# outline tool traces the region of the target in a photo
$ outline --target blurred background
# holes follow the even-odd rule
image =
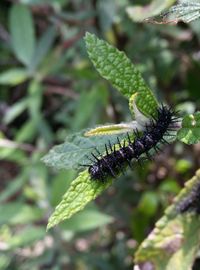
[[[200,165],[200,146],[187,146],[177,142],[167,148],[152,162],[143,163],[142,167],[135,165],[135,169],[119,179],[94,202],[88,205],[83,211],[46,233],[48,218],[73,179],[77,176],[77,171],[56,171],[45,166],[40,160],[51,147],[64,141],[67,135],[97,125],[132,120],[128,107],[128,101],[98,75],[88,58],[83,39],[85,32],[89,31],[104,39],[126,53],[131,60],[136,64],[159,100],[169,104],[185,113],[192,113],[200,107],[200,20],[190,24],[164,25],[145,23],[134,23],[127,15],[126,8],[134,4],[144,4],[150,1],[78,0],[5,0],[0,2],[0,173],[0,269],[28,269],[105,270],[132,269],[134,253],[138,246],[153,228],[155,223],[162,215],[165,208],[171,203],[173,198]]]

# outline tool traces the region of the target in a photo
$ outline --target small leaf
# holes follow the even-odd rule
[[[40,64],[47,54],[51,47],[53,43],[56,36],[56,29],[53,27],[49,27],[40,39],[37,45],[32,59],[30,68],[31,70],[35,70]]]
[[[32,141],[35,136],[36,132],[37,132],[36,127],[34,123],[34,122],[29,119],[28,121],[24,123],[20,129],[19,128],[16,134],[15,141],[18,142],[28,142]]]
[[[80,232],[94,229],[110,223],[114,220],[113,219],[112,217],[102,213],[97,210],[91,209],[87,209],[73,216],[70,220],[66,220],[60,227],[73,232]]]
[[[29,10],[25,5],[15,4],[16,5],[12,5],[12,7],[10,11],[10,24],[11,40],[13,49],[17,58],[23,63],[27,66],[30,66],[33,55],[33,54],[35,47],[35,35],[33,21],[32,15]]]
[[[7,145],[3,139],[3,143],[1,139],[0,140],[0,159],[5,159],[17,163],[15,164],[20,164],[18,165],[23,166],[27,165],[27,156],[24,151],[20,149],[17,147],[19,149],[16,149],[16,144],[13,145],[11,142],[11,147],[8,143]]]
[[[181,173],[187,173],[191,168],[192,170],[192,167],[193,165],[191,160],[183,159],[179,159],[175,164],[175,168],[176,172]]]
[[[22,68],[14,68],[9,70],[2,72],[4,73],[0,73],[0,84],[4,85],[8,85],[12,86],[17,85],[24,82],[27,78],[28,80],[28,74],[27,70],[26,70]]]
[[[41,210],[38,208],[30,206],[25,204],[18,203],[14,202],[16,203],[9,203],[0,206],[0,225],[5,224],[25,224],[31,222],[29,221],[34,221],[40,219],[42,214]]]
[[[177,194],[180,190],[180,187],[176,180],[172,178],[172,179],[170,178],[168,178],[164,181],[163,181],[159,187],[159,190],[162,191],[166,192],[175,193]]]
[[[200,237],[200,222],[199,215],[194,211],[182,213],[179,212],[179,206],[186,197],[192,195],[196,186],[199,187],[200,177],[200,170],[198,170],[193,178],[186,183],[185,187],[175,199],[174,204],[166,209],[164,216],[157,222],[155,228],[141,245],[135,255],[135,269],[139,269],[143,270],[147,269],[166,270],[174,269],[175,270],[186,270],[191,269],[199,247]]]
[[[91,180],[87,170],[81,172],[77,178],[73,181],[70,187],[67,191],[63,197],[61,202],[60,203],[56,208],[54,212],[50,218],[47,226],[47,230],[56,225],[62,221],[69,218],[74,214],[83,209],[90,201],[94,199],[104,190],[111,185],[112,181],[110,180],[109,180],[104,183],[99,182],[97,181],[93,181]]]
[[[66,191],[69,187],[72,181],[77,174],[76,173],[74,170],[61,170],[56,176],[53,181],[51,187],[50,191],[51,197],[51,205],[54,207],[61,201],[62,197],[65,193]]]
[[[131,6],[126,8],[126,11],[131,19],[136,22],[140,22],[148,18],[159,14],[165,9],[172,5],[175,1],[176,0],[153,0],[149,5],[141,6]]]
[[[102,77],[106,79],[124,95],[129,99],[133,94],[138,93],[136,100],[137,107],[142,113],[148,116],[154,114],[157,103],[151,91],[144,81],[140,73],[137,69],[126,56],[124,53],[118,50],[104,41],[99,39],[94,35],[86,32],[85,40],[87,48],[88,53],[91,60],[95,67]]]
[[[97,127],[86,132],[84,135],[87,136],[104,135],[124,133],[131,132],[138,127],[137,122],[135,121],[133,121],[129,123],[124,123],[112,125],[106,125],[98,127]]]
[[[138,93],[136,93],[132,95],[129,100],[129,108],[133,116],[135,116],[136,121],[137,123],[137,127],[135,127],[139,130],[143,130],[145,126],[149,123],[149,118],[148,118],[142,113],[140,111],[137,106],[137,103]],[[154,114],[156,111],[155,109]]]
[[[28,246],[41,239],[45,237],[45,231],[44,227],[40,226],[36,227],[28,227],[19,231],[14,236],[9,239],[8,244],[10,249],[15,249],[18,247]]]
[[[29,100],[28,108],[32,123],[35,125],[37,131],[38,130],[41,134],[41,135],[45,140],[46,143],[51,143],[53,139],[53,135],[49,125],[48,124],[41,113],[42,100],[43,96],[42,97],[43,89],[43,88],[39,81],[35,80],[32,80],[30,84],[28,89],[29,93],[29,97],[28,102]]]
[[[20,0],[20,3],[32,6],[40,6],[45,4],[46,3],[48,2],[45,0]],[[57,1],[55,0],[51,1],[53,2]],[[57,0],[59,1],[61,0]]]
[[[195,144],[200,142],[200,112],[198,112],[194,114],[186,115],[183,119],[182,124],[182,128],[178,131],[177,138],[181,141],[187,144]]]
[[[147,216],[153,216],[155,213],[157,209],[158,205],[158,197],[156,192],[150,191],[144,192],[139,203],[138,210],[143,213]]]
[[[27,175],[23,172],[21,174],[11,181],[9,183],[0,194],[0,203],[2,203],[8,201],[10,197],[17,193],[18,192],[23,188],[23,186],[27,179]]]
[[[5,124],[9,124],[10,123],[24,111],[28,106],[28,100],[29,99],[25,98],[23,99],[22,99],[10,107],[5,116],[3,119],[3,121]]]

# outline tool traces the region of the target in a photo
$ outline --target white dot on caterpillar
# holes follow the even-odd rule
[[[142,148],[140,149],[144,149],[144,145],[139,141],[135,142],[138,143],[136,144]]]
[[[131,146],[129,145],[128,147],[133,154],[134,152]]]
[[[124,158],[125,157],[122,151],[121,152],[121,148],[119,151],[120,155]]]
[[[146,135],[147,140],[151,143],[153,143],[153,142],[152,138],[148,135]]]
[[[193,127],[196,126],[196,121],[197,120],[193,119],[191,124],[192,124]]]

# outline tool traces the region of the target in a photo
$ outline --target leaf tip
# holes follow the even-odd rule
[[[48,223],[46,227],[46,232],[47,232],[52,228],[58,224],[58,223],[55,219],[53,220],[51,215],[48,221]]]
[[[86,47],[88,47],[95,43],[97,39],[96,35],[92,33],[88,32],[86,32],[84,38],[86,45]]]

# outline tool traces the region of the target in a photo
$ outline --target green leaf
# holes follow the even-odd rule
[[[17,4],[13,5],[12,6],[10,12],[10,29],[12,46],[16,56],[18,59],[20,61],[27,66],[30,66],[35,48],[35,35],[33,21],[32,15],[27,7],[23,5]]]
[[[0,254],[0,268],[1,270],[5,270],[9,268],[8,267],[12,258],[11,257],[11,256],[3,254]]]
[[[138,210],[148,216],[153,216],[155,213],[157,209],[158,205],[158,196],[156,192],[150,191],[144,192],[139,203]]]
[[[187,173],[191,168],[192,170],[192,167],[193,165],[191,160],[183,159],[179,159],[175,164],[175,168],[176,172],[181,173]]]
[[[186,115],[183,119],[182,124],[182,128],[178,131],[177,138],[181,141],[187,144],[195,144],[200,142],[200,112],[198,112],[194,114]]]
[[[0,194],[0,203],[4,202],[10,198],[8,197],[10,197],[18,192],[22,188],[24,184],[27,179],[27,175],[23,172],[21,174],[11,181],[9,183]]]
[[[176,180],[174,179],[168,178],[163,182],[161,183],[159,187],[159,191],[169,192],[172,193],[178,193],[180,191],[180,187]]]
[[[140,22],[150,17],[160,14],[164,9],[169,8],[174,2],[175,4],[175,0],[153,0],[149,5],[141,6],[131,6],[126,8],[126,11],[131,19],[136,22]]]
[[[171,7],[168,11],[162,14],[164,16],[168,16],[169,20],[175,20],[176,22],[181,21],[188,23],[200,18],[200,2],[196,1],[192,1],[182,0],[182,3],[176,5]]]
[[[47,226],[47,230],[56,225],[62,221],[66,219],[68,219],[74,214],[83,209],[90,201],[94,199],[104,190],[109,186],[110,186],[112,182],[113,181],[109,180],[104,183],[99,182],[97,181],[93,181],[91,180],[87,170],[82,172],[81,172],[77,178],[73,181],[70,187],[65,194],[62,199],[62,200],[56,208],[54,212],[50,218]]]
[[[131,63],[130,59],[128,59],[124,53],[118,50],[104,41],[97,38],[94,34],[86,33],[85,38],[88,53],[91,60],[95,67],[102,77],[106,79],[124,95],[125,97],[130,98],[135,94],[137,94],[136,99],[136,104],[138,108],[143,114],[148,116],[154,114],[157,103],[150,89],[146,84],[137,68]]]
[[[0,139],[0,159],[3,159],[11,161],[16,163],[22,166],[26,165],[28,161],[27,160],[27,156],[24,151],[18,148],[17,150],[16,148],[16,144],[10,146],[4,143],[3,141],[3,145]]]
[[[87,209],[75,215],[70,219],[65,221],[61,226],[63,229],[68,230],[72,232],[80,232],[94,229],[110,223],[114,220],[113,219],[112,217],[102,213],[97,210],[91,209]]]
[[[194,187],[199,184],[200,178],[200,170],[198,170],[193,178],[186,183],[186,186],[175,199],[175,201],[173,205],[167,208],[164,215],[156,224],[155,228],[141,245],[135,255],[136,268],[143,269],[147,269],[144,267],[149,267],[148,269],[163,270],[172,270],[170,269],[179,270],[186,270],[191,269],[199,247],[200,239],[200,221],[199,216],[194,212],[187,212],[183,214],[178,212],[178,207],[184,198],[193,193]]]
[[[22,99],[10,107],[5,116],[3,119],[3,121],[5,124],[9,124],[10,123],[24,111],[28,106],[28,100],[29,99],[25,98],[23,99]]]
[[[20,2],[24,4],[29,5],[37,6],[38,5],[39,6],[47,4],[47,1],[49,0],[20,0]],[[55,0],[51,1],[51,2],[55,2],[53,1]]]
[[[47,122],[43,117],[41,110],[43,95],[43,88],[41,84],[37,81],[36,80],[32,80],[30,84],[28,89],[29,95],[29,100],[28,98],[29,103],[28,108],[30,114],[31,120],[35,126],[37,130],[41,133],[41,135],[45,140],[45,142],[50,144],[51,143],[53,139],[53,135],[51,130]]]
[[[45,231],[44,227],[40,226],[38,227],[28,227],[20,231],[11,238],[9,239],[8,244],[10,249],[16,249],[16,247],[20,247],[29,246],[35,242],[45,237]]]
[[[36,127],[33,121],[29,120],[23,124],[21,128],[17,131],[15,139],[15,141],[19,143],[20,142],[27,142],[32,141],[35,136],[36,132],[37,132]]]
[[[75,134],[68,136],[65,142],[52,148],[47,155],[44,156],[42,160],[46,165],[54,167],[58,169],[76,169],[80,166],[77,164],[84,164],[86,159],[88,163],[87,155],[91,155],[91,153],[96,146],[100,152],[105,151],[105,144],[110,140],[112,144],[117,143],[117,139],[117,135],[105,135],[103,136],[83,137],[82,133],[75,133]],[[122,135],[118,135],[120,139],[127,137],[125,133]]]
[[[32,221],[34,221],[40,219],[42,215],[42,213],[40,209],[35,207],[31,207],[31,206],[14,202],[16,203],[8,203],[4,205],[0,205],[0,225],[5,224],[24,224],[29,223]]]
[[[97,106],[100,106],[101,104],[101,93],[99,90],[99,86],[97,89],[96,85],[88,94],[85,94],[84,92],[80,95],[78,103],[76,112],[74,116],[74,120],[72,124],[72,129],[75,131],[77,131],[85,127],[86,123],[88,123],[88,119],[91,119],[91,115],[93,115],[94,111],[96,111]]]
[[[8,85],[13,86],[17,85],[23,82],[28,79],[28,74],[27,70],[26,70],[22,68],[14,68],[9,70],[2,72],[4,73],[0,73],[0,84],[4,85]]]
[[[135,129],[137,128],[137,122],[135,121],[133,121],[129,123],[124,123],[112,125],[106,125],[98,127],[95,128],[90,130],[85,133],[85,136],[105,135],[111,135],[115,134],[131,132]]]
[[[38,67],[49,51],[53,43],[56,36],[56,29],[53,27],[49,27],[43,35],[38,42],[38,43],[35,50],[32,60],[30,69],[33,70],[34,70]]]
[[[52,183],[50,192],[51,196],[51,205],[55,206],[61,201],[62,197],[66,191],[69,187],[76,174],[74,170],[70,170],[64,171],[66,170],[61,170],[56,176],[54,179],[54,181]]]

